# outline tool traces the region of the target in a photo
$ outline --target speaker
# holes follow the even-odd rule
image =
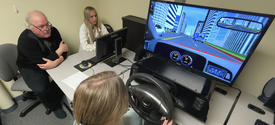
[[[267,102],[263,105],[269,108],[274,112],[275,112],[275,94],[272,94],[272,95],[268,101],[267,99]],[[275,117],[275,116],[274,115],[274,117]]]
[[[273,95],[275,91],[275,78],[272,78],[268,81],[267,82],[264,86],[262,92],[262,94],[257,98],[264,103],[266,103],[271,97]]]
[[[257,98],[265,104],[263,105],[273,110],[274,112],[275,110],[275,78],[271,78],[264,86],[262,92],[262,94]]]
[[[122,17],[123,27],[127,27],[128,29],[127,35],[125,48],[126,48],[135,52],[139,46],[144,46],[144,38],[146,26],[146,19],[138,17],[131,15],[127,15],[129,16]]]

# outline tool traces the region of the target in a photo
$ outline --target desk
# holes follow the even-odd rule
[[[234,101],[238,94],[238,91],[235,89],[227,87],[222,88],[228,91],[228,95],[223,95],[215,91],[214,91],[210,100],[210,106],[208,114],[206,123],[201,122],[190,115],[179,109],[175,108],[174,117],[174,122],[178,123],[178,125],[222,125],[226,119],[227,116],[234,102]],[[79,63],[83,60],[89,59],[95,55],[88,52],[83,51],[70,56],[62,63],[57,67],[53,69],[47,70],[47,71],[52,78],[57,84],[65,94],[69,100],[73,100],[73,95],[75,90],[61,81],[73,74],[80,72],[75,68],[73,66]],[[118,74],[125,72],[120,76],[126,84],[126,82],[130,73],[129,67],[121,66],[124,65],[131,65],[131,61],[133,61],[134,53],[128,50],[123,49],[123,56],[129,59],[130,61],[127,60],[121,63],[123,65],[118,65],[112,68],[104,63],[99,63],[91,68],[82,73],[90,76],[94,74],[106,70],[110,70],[114,71]],[[229,125],[234,125],[239,124],[240,119],[245,120],[239,116],[246,116],[245,113],[240,110],[244,104],[240,103],[237,103],[236,108],[233,113],[229,121]],[[245,100],[246,97],[241,96],[240,100]],[[243,124],[247,124],[244,120]],[[250,120],[250,117],[246,118]]]
[[[84,60],[90,59],[90,58],[94,57],[94,54],[89,52],[82,51],[75,54],[68,56],[68,58],[57,67],[53,69],[47,70],[47,71],[51,77],[57,84],[61,89],[67,97],[69,100],[73,100],[74,91],[76,91],[61,81],[67,78],[69,76],[78,72],[80,71],[73,67],[73,66],[79,63]],[[120,64],[125,65],[129,65],[129,68],[124,67],[120,65],[116,65],[115,67],[110,67],[104,63],[101,62],[97,64],[89,69],[83,72],[85,74],[89,76],[91,76],[97,73],[108,70],[114,71],[118,74],[122,73],[120,72],[124,72],[122,76],[121,76],[124,82],[126,82],[130,73],[131,72],[125,72],[126,71],[129,70],[131,63],[127,60],[123,62]],[[136,53],[134,53],[130,51],[126,51],[124,48],[123,53],[123,57],[127,57],[130,61],[133,61],[134,55]]]
[[[242,93],[236,106],[228,122],[229,125],[238,125],[236,124],[243,125],[254,125],[256,119],[259,119],[269,124],[269,125],[273,125],[274,115],[274,114],[271,110],[266,107],[264,107],[262,102],[257,99],[258,98],[254,96],[247,93]],[[248,104],[252,104],[264,110],[265,112],[265,114],[260,114],[248,108]]]

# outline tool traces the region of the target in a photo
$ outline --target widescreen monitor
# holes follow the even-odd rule
[[[108,63],[108,59],[106,62],[112,66],[113,66],[119,63],[125,59],[121,57],[123,44],[125,44],[126,40],[127,31],[127,27],[126,27],[124,28],[123,28],[105,35],[96,39],[96,57],[97,61],[102,61],[114,55],[115,55],[115,57],[112,61],[111,59]],[[110,64],[111,63],[113,64]]]
[[[260,41],[273,20],[274,16],[272,15],[249,12],[210,7],[192,5],[188,4],[151,0],[150,2],[147,20],[147,28],[145,34],[145,40],[144,49],[166,58],[179,65],[205,77],[221,81],[230,86],[232,85]]]

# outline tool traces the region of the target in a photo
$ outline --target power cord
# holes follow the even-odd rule
[[[129,65],[117,64],[125,68],[128,68],[132,66],[133,65]]]
[[[93,68],[94,67],[90,68],[91,69],[93,73],[92,76],[95,75],[95,72]]]
[[[121,78],[123,81],[124,77],[124,74],[122,74],[118,75],[122,77]],[[122,75],[123,76],[121,76],[121,75]]]
[[[130,62],[131,64],[135,63],[129,59],[124,57],[124,58]]]
[[[121,71],[118,75],[118,76],[122,75],[126,72],[132,68],[128,68],[125,70]]]
[[[229,113],[228,113],[223,125],[227,125],[228,122],[231,116],[232,112],[233,112],[236,105],[238,101],[241,94],[241,90],[239,88],[231,87],[229,88],[232,88],[239,91],[239,92],[234,101],[233,105],[232,105],[230,110]],[[217,88],[214,89],[222,94],[226,95],[227,92],[224,90],[220,88],[215,87]],[[226,86],[222,84],[218,84],[224,86],[224,87],[228,87],[230,86]]]

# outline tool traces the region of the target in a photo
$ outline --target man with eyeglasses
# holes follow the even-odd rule
[[[19,37],[17,46],[18,50],[17,64],[20,72],[24,80],[28,86],[39,98],[45,106],[45,107],[54,112],[55,116],[62,119],[66,117],[66,113],[62,108],[61,101],[64,94],[59,88],[54,81],[51,81],[47,72],[45,70],[50,69],[57,67],[63,61],[66,56],[68,50],[68,46],[63,42],[61,37],[57,29],[51,25],[46,16],[40,11],[35,10],[28,13],[26,17],[26,20],[28,27],[21,33]]]

